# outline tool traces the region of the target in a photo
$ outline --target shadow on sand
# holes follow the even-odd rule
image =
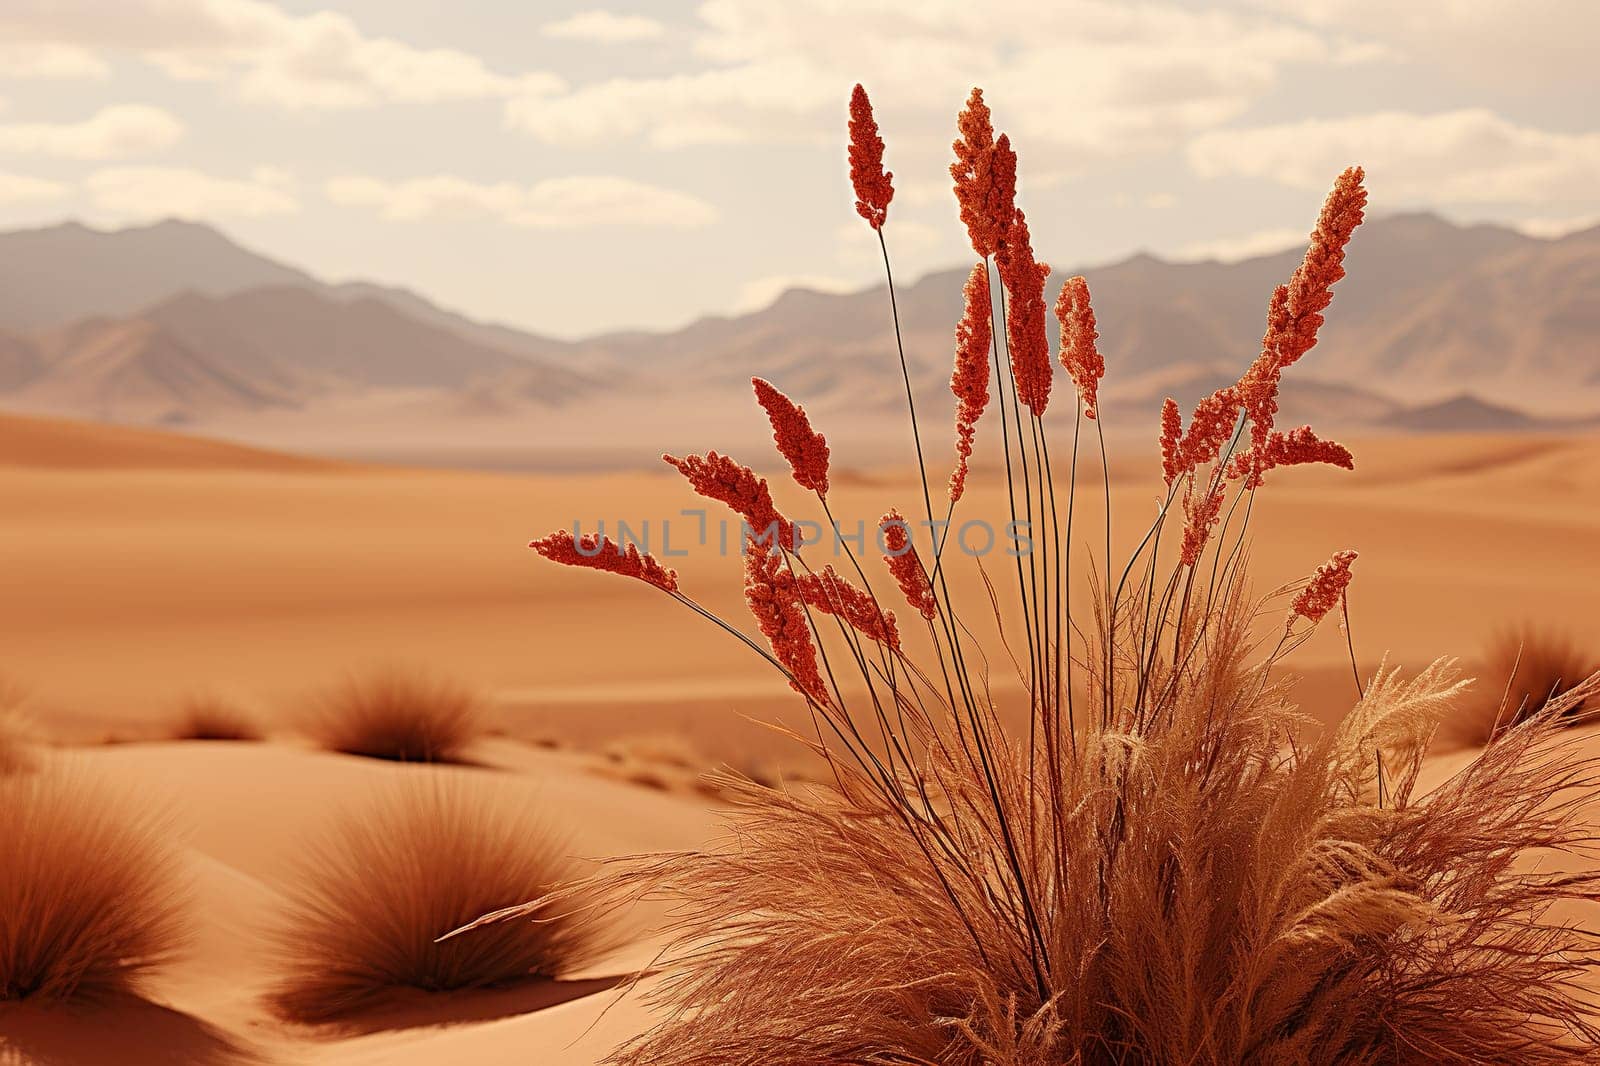
[[[320,1027],[326,1034],[347,1037],[400,1029],[486,1022],[545,1010],[616,988],[633,980],[633,974],[574,980],[536,980],[500,988],[448,993],[430,993],[417,990],[397,990],[389,1002],[342,1021]]]
[[[248,1066],[262,1061],[254,1051],[237,1043],[231,1035],[185,1013],[136,997],[125,997],[99,1004],[80,1006],[44,1006],[25,1003],[0,1003],[0,1064],[7,1066],[101,1066],[111,1063],[127,1066],[182,1064],[186,1066]]]

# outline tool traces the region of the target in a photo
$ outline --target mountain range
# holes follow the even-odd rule
[[[904,402],[893,333],[882,286],[840,295],[794,288],[753,314],[708,317],[673,332],[628,331],[569,341],[469,319],[405,290],[365,283],[330,284],[242,247],[208,225],[173,221],[106,232],[74,223],[0,234],[0,407],[120,422],[182,424],[225,435],[293,437],[298,423],[316,418],[355,427],[358,412],[389,411],[386,433],[409,422],[547,424],[533,413],[566,412],[569,425],[599,425],[630,396],[650,407],[669,395],[688,403],[745,386],[752,373],[767,377],[817,410],[871,416]],[[1546,241],[1493,225],[1458,226],[1426,213],[1372,219],[1358,232],[1321,341],[1285,385],[1285,416],[1409,430],[1532,429],[1583,423],[1600,409],[1600,227]],[[1115,263],[1056,272],[1052,283],[1082,271],[1091,285],[1108,372],[1105,400],[1145,423],[1166,394],[1188,403],[1236,374],[1259,347],[1268,295],[1298,264],[1298,250],[1236,262],[1173,263],[1142,253]],[[897,291],[906,351],[918,397],[945,409],[953,324],[959,316],[965,268],[932,273]]]

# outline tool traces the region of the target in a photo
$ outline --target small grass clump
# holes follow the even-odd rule
[[[1484,681],[1477,699],[1466,702],[1447,723],[1448,738],[1465,745],[1482,746],[1525,720],[1539,716],[1551,702],[1577,689],[1585,680],[1600,671],[1600,657],[1587,652],[1569,636],[1529,627],[1503,631],[1489,647],[1484,668]],[[1600,699],[1564,699],[1561,719],[1571,724],[1580,721],[1600,705]]]
[[[252,716],[238,706],[215,694],[201,694],[189,698],[182,708],[173,737],[180,740],[231,741],[258,741],[264,739],[264,732]]]
[[[446,993],[503,986],[528,979],[557,977],[590,960],[604,943],[590,920],[567,912],[498,925],[439,941],[441,937],[486,912],[545,894],[577,872],[561,844],[538,819],[488,791],[456,785],[408,788],[341,819],[314,845],[290,891],[289,907],[276,937],[284,977],[272,996],[273,1006],[287,1019],[311,1024],[340,1021],[386,1005],[410,993]]]
[[[399,671],[390,671],[349,680],[323,699],[309,722],[313,738],[327,750],[393,761],[449,763],[461,761],[468,744],[483,733],[483,704],[474,691],[454,681]]]
[[[0,1000],[51,1003],[96,1001],[137,991],[145,976],[175,955],[186,937],[176,855],[164,840],[160,821],[142,808],[71,773],[60,770],[0,778]]]

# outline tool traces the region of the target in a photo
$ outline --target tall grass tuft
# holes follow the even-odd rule
[[[313,845],[289,891],[288,908],[276,936],[282,979],[271,1000],[284,1017],[311,1024],[338,1021],[387,1004],[408,992],[443,993],[500,986],[532,978],[559,976],[591,960],[606,942],[596,923],[574,917],[520,920],[436,943],[443,934],[485,911],[546,893],[578,872],[563,845],[538,818],[483,787],[432,784],[400,790],[341,818]]]
[[[66,769],[0,778],[0,999],[50,1003],[95,1001],[139,991],[144,978],[175,955],[184,943],[186,931],[177,856],[166,842],[161,822],[128,798]]]
[[[460,762],[468,745],[483,732],[483,705],[479,696],[468,687],[450,680],[395,669],[350,679],[324,696],[307,722],[310,733],[321,746],[332,751],[402,762]]]
[[[1306,577],[1258,600],[1247,588],[1248,531],[1261,487],[1297,464],[1354,465],[1350,451],[1306,428],[1276,428],[1280,376],[1312,350],[1368,199],[1359,167],[1338,175],[1298,269],[1270,295],[1262,347],[1238,379],[1200,401],[1187,423],[1173,400],[1162,408],[1159,511],[1127,559],[1114,558],[1109,476],[1087,488],[1076,477],[1080,447],[1106,452],[1107,403],[1087,280],[1070,278],[1057,302],[1077,409],[1045,418],[1053,371],[1044,342],[1044,277],[1016,199],[1016,155],[977,89],[960,117],[951,174],[977,262],[955,344],[956,474],[935,503],[904,354],[898,347],[923,498],[881,519],[873,559],[834,539],[852,593],[814,577],[824,565],[752,469],[716,453],[672,461],[701,495],[726,503],[746,526],[745,590],[756,633],[715,616],[635,546],[589,541],[613,562],[571,557],[564,533],[534,543],[550,559],[633,577],[709,620],[773,667],[805,702],[832,788],[741,786],[735,830],[722,846],[612,863],[592,880],[481,918],[468,929],[584,906],[592,892],[619,903],[656,895],[674,904],[676,938],[654,993],[665,1020],[613,1056],[627,1066],[811,1066],[821,1063],[939,1066],[1402,1066],[1478,1063],[1567,1066],[1600,1061],[1594,908],[1600,901],[1594,822],[1600,767],[1557,723],[1600,689],[1593,676],[1504,733],[1446,783],[1422,788],[1423,757],[1463,685],[1447,661],[1407,678],[1387,666],[1368,679],[1356,670],[1349,604],[1357,552],[1340,549]],[[946,549],[985,395],[973,349],[986,286],[994,292],[988,359],[1004,472],[1004,518],[1028,530],[1032,549],[984,566]],[[1351,710],[1339,727],[1312,734],[1285,699],[1284,661],[1331,613],[1344,627],[1352,659]],[[849,111],[858,209],[876,233],[889,272],[887,209],[892,191],[869,101],[858,86]],[[780,448],[828,523],[826,452]],[[948,570],[979,565],[988,597],[970,613],[951,595]],[[1079,491],[1104,493],[1104,529],[1074,527]],[[1068,547],[1087,538],[1098,563],[1075,575]],[[990,688],[996,667],[1020,678],[1020,698]],[[1051,428],[1065,422],[1072,450],[1052,458]],[[886,625],[889,603],[911,607],[895,630]],[[892,272],[889,313],[900,337]]]
[[[1474,699],[1467,701],[1446,721],[1444,733],[1451,739],[1467,745],[1482,745],[1521,722],[1538,715],[1555,699],[1578,687],[1585,679],[1600,670],[1600,656],[1588,653],[1570,636],[1530,627],[1504,630],[1488,648],[1484,667],[1486,683]],[[1600,706],[1600,698],[1566,700],[1563,720],[1571,724],[1584,720]]]

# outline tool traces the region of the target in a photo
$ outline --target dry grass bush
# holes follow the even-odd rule
[[[454,681],[408,672],[392,670],[348,680],[323,698],[310,719],[308,730],[321,747],[338,752],[403,762],[459,762],[467,747],[483,731],[483,704],[476,692]]]
[[[215,694],[200,694],[188,698],[182,706],[173,738],[181,740],[234,741],[260,741],[266,736],[254,717],[237,705]]]
[[[1567,693],[1600,670],[1600,657],[1585,652],[1571,637],[1527,627],[1502,633],[1489,647],[1484,666],[1484,685],[1474,698],[1466,701],[1445,723],[1445,737],[1461,744],[1480,746],[1520,722],[1539,714],[1553,699]],[[1568,724],[1586,720],[1600,704],[1598,699],[1567,701],[1564,719]]]
[[[1390,667],[1352,685],[1353,708],[1338,729],[1311,731],[1286,701],[1281,665],[1330,613],[1340,613],[1355,662],[1347,595],[1355,552],[1338,552],[1308,580],[1258,602],[1247,593],[1248,526],[1265,475],[1306,462],[1352,466],[1351,453],[1309,429],[1274,429],[1280,374],[1311,349],[1367,198],[1357,167],[1339,176],[1297,271],[1272,294],[1261,353],[1241,377],[1200,402],[1187,428],[1171,400],[1160,420],[1165,500],[1131,559],[1112,566],[1112,529],[1074,530],[1079,439],[1103,452],[1100,358],[1086,281],[1073,277],[1060,291],[1061,361],[1076,388],[1071,457],[1052,461],[1045,417],[1054,366],[1044,332],[1044,277],[1014,199],[1015,158],[976,90],[959,122],[955,189],[977,255],[956,340],[956,467],[946,501],[933,502],[912,406],[927,525],[918,538],[895,510],[884,516],[878,543],[890,581],[874,583],[846,540],[838,574],[778,510],[765,480],[723,455],[669,459],[695,487],[771,538],[745,550],[745,594],[762,641],[705,610],[653,557],[603,539],[555,532],[532,545],[551,560],[633,578],[707,618],[773,666],[805,702],[816,731],[807,743],[833,768],[834,788],[741,787],[742,807],[723,846],[612,863],[590,882],[481,919],[482,926],[579,905],[588,893],[666,899],[678,918],[654,996],[665,1020],[614,1054],[626,1066],[911,1066],[1573,1066],[1597,1061],[1600,763],[1558,721],[1600,689],[1596,676],[1504,733],[1442,786],[1418,788],[1424,755],[1462,686],[1447,662],[1405,680]],[[1033,550],[982,562],[989,601],[969,615],[952,597],[943,570],[966,564],[936,533],[961,500],[974,432],[995,387],[1010,519],[1027,519]],[[780,452],[828,521],[828,450],[800,408],[757,380]],[[870,107],[859,86],[852,104],[850,162],[859,211],[881,238],[892,191]],[[994,670],[1016,673],[1027,707],[1001,708],[989,684]],[[1103,550],[1076,588],[1067,550],[1078,533]],[[912,611],[902,626],[883,605],[890,590]],[[990,260],[1000,279],[998,307],[990,302]]]
[[[70,770],[58,769],[0,779],[0,999],[49,1003],[97,1001],[138,990],[144,977],[174,956],[184,943],[186,932],[177,856],[166,842],[162,822],[137,803]]]
[[[337,1021],[380,1007],[409,992],[443,993],[500,986],[531,978],[559,976],[593,959],[608,944],[601,925],[575,917],[519,921],[437,943],[436,938],[486,910],[544,893],[578,872],[562,842],[519,805],[476,783],[411,785],[344,817],[314,844],[291,889],[288,910],[276,936],[283,980],[271,999],[283,1016],[310,1024]]]

